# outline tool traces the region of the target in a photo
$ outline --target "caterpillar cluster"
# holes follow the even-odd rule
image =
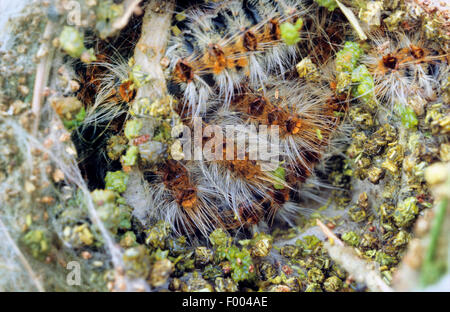
[[[183,102],[192,115],[197,116],[205,112],[208,108],[211,97],[217,92],[227,105],[231,100],[236,90],[240,89],[241,84],[245,82],[256,89],[264,87],[268,72],[275,71],[281,73],[285,71],[293,61],[297,52],[295,45],[289,46],[284,43],[281,37],[281,24],[288,21],[294,23],[307,13],[301,1],[280,1],[254,0],[252,1],[226,1],[222,4],[214,5],[200,9],[186,11],[186,22],[181,25],[182,31],[170,40],[166,55],[170,60],[169,71],[174,82],[183,93]]]
[[[279,127],[279,140],[276,147],[279,151],[280,161],[275,168],[267,171],[264,167],[265,163],[249,157],[253,151],[248,147],[240,159],[236,156],[236,146],[233,146],[234,158],[227,161],[225,154],[229,143],[224,138],[222,147],[223,159],[201,160],[168,160],[159,166],[155,173],[148,180],[148,192],[153,207],[146,216],[151,219],[165,220],[181,233],[193,233],[200,232],[203,236],[218,227],[228,230],[251,226],[263,221],[271,223],[276,215],[286,217],[289,222],[301,209],[297,202],[301,191],[301,185],[313,174],[315,166],[321,159],[341,121],[338,113],[345,111],[347,102],[343,99],[336,96],[325,79],[315,83],[302,83],[298,78],[293,80],[281,80],[276,76],[268,75],[265,91],[256,90],[244,84],[234,93],[228,105],[224,105],[225,99],[220,97],[209,101],[211,113],[206,115],[203,128],[210,124],[219,126],[225,138],[227,126],[241,126],[244,135],[248,135],[249,140],[261,140],[260,134],[251,131],[262,125]],[[271,137],[262,139],[269,145],[273,144]],[[209,137],[203,137],[202,146],[206,144]],[[277,174],[278,169],[284,173],[282,179]],[[185,121],[188,126],[192,120],[186,117]]]
[[[202,133],[201,146],[203,150],[211,138],[203,131],[210,125],[218,126],[224,141],[213,149],[221,148],[222,158],[197,160],[168,158],[157,165],[143,166],[147,207],[144,220],[164,220],[171,225],[175,233],[206,236],[215,229],[234,230],[253,226],[262,222],[270,223],[278,216],[290,223],[301,209],[299,201],[304,195],[304,182],[314,175],[314,167],[320,161],[341,121],[341,114],[346,108],[346,98],[338,97],[330,86],[330,63],[318,64],[322,77],[315,81],[304,81],[295,74],[295,65],[301,56],[299,45],[287,45],[281,37],[281,25],[286,22],[295,23],[306,14],[307,10],[301,1],[236,1],[232,0],[185,11],[183,22],[179,21],[179,16],[174,17],[174,23],[183,30],[172,36],[165,54],[170,61],[166,74],[168,79],[177,88],[170,88],[172,93],[179,98],[179,105],[175,109],[194,134],[194,117],[202,116]],[[279,158],[275,165],[252,158],[252,140],[265,143],[270,150],[277,149]],[[227,142],[226,126],[234,126],[246,139],[247,144],[243,153],[239,156],[237,142]],[[276,142],[269,134],[266,138],[256,131],[261,126],[277,126],[279,130]],[[227,159],[230,143],[233,156]],[[135,139],[133,145],[140,145]]]

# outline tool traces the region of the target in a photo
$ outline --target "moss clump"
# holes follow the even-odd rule
[[[77,114],[75,115],[73,119],[69,120],[63,120],[63,123],[67,130],[68,129],[70,131],[77,129],[82,123],[84,121],[86,114],[84,107],[81,107],[81,108]]]
[[[348,244],[355,247],[359,245],[360,239],[358,235],[353,231],[350,231],[342,235],[342,240]]]
[[[100,218],[103,222],[107,229],[111,231],[111,233],[116,234],[119,229],[129,229],[131,226],[131,216],[129,208],[126,204],[124,199],[116,195],[116,193],[110,190],[97,190],[92,191],[91,195],[96,207],[97,212]]]
[[[82,59],[89,61],[95,61],[96,59],[94,52],[92,48],[88,50],[84,44],[84,35],[75,28],[70,26],[64,26],[59,38],[60,45],[63,50],[69,55],[74,58],[80,58],[86,51],[87,57]]]
[[[126,189],[127,188],[128,174],[124,172],[119,170],[120,171],[111,172],[107,172],[105,179],[105,188],[119,193],[123,193]]]
[[[339,93],[343,92],[349,89],[352,81],[352,72],[356,67],[360,57],[363,52],[359,44],[354,42],[347,41],[342,49],[336,54],[335,63],[336,70],[337,84],[336,88]],[[355,78],[359,78],[357,74],[356,74]]]
[[[85,119],[86,113],[85,109],[82,103],[75,97],[55,97],[51,99],[51,104],[54,109],[61,118],[66,129],[71,131],[79,127]]]
[[[325,7],[330,11],[334,11],[338,5],[336,1],[334,0],[313,0],[319,5]]]
[[[393,213],[393,219],[395,223],[398,227],[403,227],[409,225],[411,221],[415,219],[415,218],[418,213],[417,199],[414,197],[409,197],[399,203],[397,207]]]
[[[126,122],[125,127],[124,133],[127,139],[131,140],[139,136],[140,135],[139,133],[143,126],[143,123],[141,119],[131,119]]]
[[[336,55],[335,63],[337,72],[345,72],[352,73],[356,66],[359,59],[363,53],[363,51],[358,43],[349,41],[346,41],[343,48]]]
[[[397,104],[397,111],[403,125],[405,127],[408,129],[414,129],[416,128],[418,124],[418,120],[416,115],[413,109],[407,106],[401,104]]]
[[[327,278],[323,284],[325,291],[330,292],[335,292],[339,291],[342,287],[342,280],[340,279],[336,276],[332,276],[328,278]]]
[[[133,166],[137,164],[138,157],[139,153],[139,150],[137,146],[130,146],[127,150],[126,154],[121,157],[121,161],[124,166]]]
[[[255,277],[255,271],[250,252],[245,248],[240,249],[235,245],[231,245],[231,239],[228,234],[221,229],[215,229],[210,235],[210,241],[214,248],[214,260],[218,263],[227,259],[227,263],[222,263],[223,270],[231,272],[231,276],[234,281],[238,282],[251,279]]]
[[[374,86],[374,81],[367,68],[365,65],[360,65],[352,71],[351,79],[353,83],[357,83],[357,85],[352,88],[352,92],[354,97],[358,98],[367,104],[371,104],[375,101]]]
[[[31,230],[27,232],[22,236],[21,241],[24,245],[29,251],[32,256],[37,259],[44,259],[48,253],[50,248],[50,243],[47,236],[46,232],[43,230],[37,229],[35,230]]]
[[[293,45],[299,42],[300,40],[299,32],[303,25],[303,21],[300,17],[295,23],[296,24],[292,24],[288,22],[286,22],[280,25],[281,35],[282,38],[287,45]]]
[[[246,248],[240,249],[234,245],[228,248],[226,258],[230,261],[231,271],[231,276],[234,281],[238,282],[254,278],[255,276],[255,272],[254,267],[250,253]]]

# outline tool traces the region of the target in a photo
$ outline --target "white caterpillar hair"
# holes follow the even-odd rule
[[[443,55],[439,55],[439,47],[434,43],[425,39],[420,33],[413,34],[405,33],[390,33],[382,34],[378,32],[371,35],[371,39],[376,47],[369,54],[362,56],[362,61],[369,69],[374,78],[375,88],[375,93],[383,101],[391,105],[397,103],[408,105],[412,98],[424,104],[429,99],[434,98],[434,91],[439,85],[439,78],[445,67],[445,59]]]

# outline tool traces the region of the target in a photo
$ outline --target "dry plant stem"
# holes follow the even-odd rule
[[[336,243],[336,244],[340,246],[344,246],[344,244],[331,230],[318,219],[316,219],[316,222],[317,224],[323,232],[328,238],[330,240],[330,244]]]
[[[384,292],[391,292],[394,290],[387,285],[381,278],[378,273],[374,268],[374,264],[366,261],[358,257],[352,248],[347,246],[332,233],[320,220],[316,220],[318,225],[329,239],[331,241],[324,244],[328,251],[330,257],[343,267],[357,282],[365,283],[369,290],[377,292],[381,291]]]
[[[125,11],[123,15],[118,19],[117,19],[113,25],[113,32],[120,30],[125,27],[128,23],[132,15],[138,7],[142,0],[127,0],[124,5],[125,7]]]
[[[141,66],[141,70],[149,75],[151,79],[150,82],[142,86],[137,90],[136,99],[145,98],[153,99],[164,96],[167,92],[166,82],[163,70],[160,63],[166,48],[170,31],[171,20],[175,5],[173,1],[162,2],[157,0],[152,0],[146,7],[143,19],[141,36],[136,46],[134,53],[135,64]],[[148,204],[145,197],[145,192],[142,193],[136,192],[136,186],[145,188],[146,182],[143,178],[142,174],[138,169],[133,169],[129,177],[127,190],[124,195],[129,205],[136,211],[144,211]]]
[[[353,28],[357,33],[361,41],[362,40],[367,40],[367,37],[360,25],[357,18],[355,16],[352,11],[343,4],[337,0],[336,1],[336,2],[344,15],[346,16],[349,22]]]
[[[149,75],[151,79],[149,83],[139,88],[137,92],[136,99],[147,97],[153,98],[165,95],[167,91],[166,83],[163,71],[160,63],[165,51],[167,45],[169,33],[172,14],[174,10],[174,1],[161,1],[153,0],[145,7],[145,14],[143,18],[142,31],[141,36],[136,46],[134,54],[135,63],[141,66],[141,70]]]
[[[43,100],[44,90],[47,85],[53,58],[54,52],[54,48],[51,43],[50,40],[54,31],[55,25],[50,21],[48,21],[42,38],[43,42],[39,50],[40,51],[46,51],[46,54],[40,58],[39,62],[36,68],[36,73],[33,92],[32,104],[31,105],[33,114],[35,115],[34,133],[38,133],[37,132],[39,125],[41,105]]]
[[[14,241],[11,237],[9,233],[1,219],[0,220],[0,229],[4,234],[10,245],[11,245],[19,259],[22,264],[27,272],[30,276],[35,286],[39,292],[43,292],[45,291],[39,280],[32,269],[30,265]]]

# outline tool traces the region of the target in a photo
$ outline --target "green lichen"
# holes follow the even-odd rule
[[[286,182],[285,180],[286,172],[284,167],[280,166],[276,169],[276,170],[272,172],[273,179],[278,182],[273,184],[274,188],[278,190],[286,188],[285,187]]]
[[[342,280],[336,276],[332,276],[328,278],[327,278],[324,283],[324,287],[325,291],[330,292],[335,292],[339,291],[342,287]]]
[[[133,166],[137,164],[138,157],[139,153],[139,150],[137,146],[130,146],[127,150],[126,154],[121,157],[121,161],[124,166]]]
[[[143,125],[143,123],[141,119],[131,119],[126,122],[124,131],[125,137],[131,140],[139,136],[140,134],[140,130],[142,129]]]
[[[123,193],[126,189],[127,188],[128,174],[120,170],[119,171],[111,172],[107,172],[105,179],[105,188],[119,193]]]
[[[126,249],[123,255],[123,259],[127,275],[131,278],[145,278],[149,275],[151,267],[150,266],[150,258],[147,250],[145,246],[139,245],[139,246]]]
[[[300,37],[299,32],[303,25],[303,19],[299,18],[295,23],[296,24],[291,24],[290,22],[286,22],[280,25],[281,36],[284,41],[287,45],[293,45],[299,42],[300,41]]]
[[[135,232],[130,231],[128,231],[123,234],[119,244],[120,244],[121,247],[126,248],[135,247],[133,246],[137,245]]]
[[[342,235],[342,240],[348,244],[355,247],[359,245],[360,239],[358,235],[353,231],[349,231]]]
[[[401,104],[397,104],[397,111],[401,119],[402,125],[408,129],[414,129],[416,128],[418,124],[418,120],[416,115],[413,109],[407,106]]]
[[[108,157],[112,160],[118,160],[122,154],[126,151],[127,147],[127,139],[123,136],[116,135],[109,138],[107,144],[107,153]]]
[[[268,256],[272,247],[273,239],[271,235],[266,234],[262,232],[258,233],[255,233],[250,243],[251,247],[250,251],[252,256],[255,257],[264,257]]]
[[[309,281],[313,283],[321,283],[324,279],[325,278],[323,272],[318,268],[314,267],[310,269],[307,274],[308,278]]]
[[[195,249],[195,262],[197,266],[204,266],[213,261],[213,252],[212,250],[207,248],[207,247],[200,246]]]
[[[130,228],[131,225],[130,220],[131,216],[129,208],[126,204],[124,199],[116,195],[116,193],[110,190],[101,190],[97,189],[92,192],[91,195],[96,207],[97,212],[100,218],[106,227],[108,229],[114,234],[116,234],[118,230],[123,228],[126,229]]]
[[[142,69],[141,65],[139,65],[135,64],[134,58],[130,58],[128,64],[131,69],[128,75],[128,79],[123,82],[129,81],[133,82],[132,83],[133,88],[139,88],[150,81],[150,76],[142,71]]]
[[[412,220],[414,220],[418,212],[417,200],[416,197],[408,197],[399,203],[397,207],[393,213],[393,219],[395,223],[398,227],[402,227],[406,226],[410,224]]]
[[[377,251],[376,253],[375,260],[376,261],[382,266],[388,266],[393,264],[396,262],[394,258],[391,256],[381,251]]]
[[[84,52],[87,56],[86,61],[94,61],[96,60],[93,48],[87,49],[84,44],[84,35],[78,31],[75,27],[68,26],[64,26],[59,38],[60,45],[63,50],[69,55],[74,58],[80,58]]]
[[[38,229],[34,230],[31,230],[27,232],[22,236],[21,241],[24,245],[29,251],[32,256],[37,259],[44,259],[47,254],[49,253],[50,249],[50,242],[47,233],[43,230]]]
[[[112,1],[105,0],[100,2],[96,9],[96,28],[99,33],[101,38],[104,39],[110,35],[113,31],[112,26],[115,21],[119,17],[123,15],[123,4],[116,4]]]
[[[170,234],[170,226],[166,223],[164,221],[160,221],[156,223],[156,224],[145,231],[147,235],[145,241],[146,244],[156,249],[158,248],[160,249],[164,249],[166,245],[166,241],[168,237]]]
[[[334,11],[338,5],[336,1],[334,0],[313,0],[319,5],[325,7],[330,11]]]
[[[70,120],[65,120],[64,118],[63,122],[64,126],[70,131],[72,131],[76,129],[81,125],[85,118],[86,114],[85,108],[83,107],[81,107],[79,111],[74,117],[74,118]]]
[[[360,65],[355,68],[352,72],[351,78],[352,82],[358,84],[352,88],[352,92],[354,97],[361,99],[365,104],[372,104],[375,100],[374,87],[374,83],[373,79],[365,65]]]

